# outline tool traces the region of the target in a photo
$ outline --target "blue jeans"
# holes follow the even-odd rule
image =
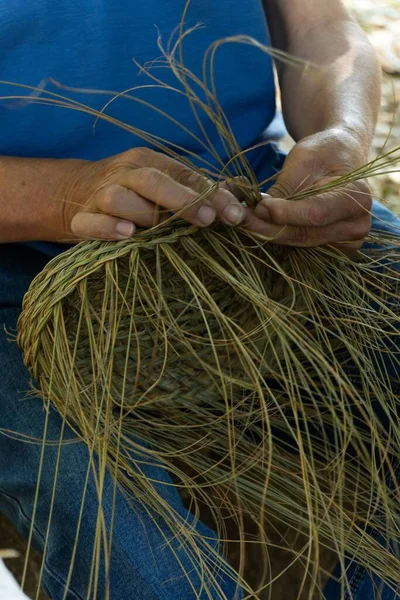
[[[30,388],[30,376],[23,364],[21,353],[15,342],[10,342],[4,328],[10,332],[15,329],[23,296],[33,278],[44,266],[48,259],[43,255],[27,247],[15,245],[0,246],[0,510],[10,518],[24,537],[28,536],[32,518],[45,416],[42,400],[26,396]],[[201,580],[178,540],[171,540],[171,534],[159,519],[154,521],[139,503],[117,491],[110,571],[110,600],[190,600],[198,597],[209,600],[209,596],[201,591]],[[72,442],[63,444],[43,577],[43,589],[52,600],[63,600],[77,528],[80,506],[89,459],[86,444],[76,441],[76,436],[68,427],[63,437]],[[98,508],[98,496],[92,476],[87,489],[76,557],[67,600],[86,600]],[[57,445],[48,445],[45,450],[38,506],[34,521],[33,544],[39,551],[43,549],[49,514],[57,453]],[[141,468],[150,480],[157,480],[157,490],[183,519],[190,519],[167,473],[160,465],[145,468],[142,463]],[[112,476],[107,474],[102,501],[105,519],[109,526],[112,512],[114,487]],[[241,592],[236,590],[236,584],[226,576],[217,574],[218,584],[229,600],[241,598]],[[63,421],[54,409],[50,414],[47,439],[58,441]],[[104,600],[105,594],[104,569],[101,568],[96,600]],[[215,535],[200,522],[197,527],[200,534],[215,540]],[[28,436],[32,444],[26,439],[16,439],[12,432]],[[189,583],[178,561],[187,572],[191,572]],[[167,545],[166,538],[174,549],[175,555]]]
[[[13,521],[20,532],[27,537],[31,524],[41,448],[40,440],[42,436],[45,416],[42,403],[38,398],[28,397],[30,379],[17,344],[8,341],[3,326],[9,331],[15,329],[23,296],[35,274],[44,267],[47,258],[39,252],[22,245],[0,246],[0,429],[0,509]],[[116,496],[114,530],[110,569],[110,600],[189,600],[193,598],[209,599],[205,592],[201,592],[201,582],[186,553],[177,542],[169,540],[175,551],[174,555],[162,534],[163,523],[153,520],[134,498],[128,499],[118,491]],[[54,600],[63,600],[78,523],[80,504],[89,459],[86,445],[76,441],[73,432],[67,428],[63,439],[72,439],[62,449],[56,493],[44,567],[43,586],[48,596]],[[79,535],[79,540],[67,600],[86,600],[98,504],[95,482],[89,479]],[[33,543],[39,549],[43,549],[49,514],[57,453],[57,445],[48,445],[45,450],[43,470],[33,533]],[[183,519],[190,519],[175,489],[169,485],[170,477],[161,466],[148,466],[146,474],[149,478],[165,483],[157,484],[168,502]],[[374,596],[377,583],[366,572],[358,568],[354,578],[357,582],[354,599],[371,600]],[[102,501],[106,523],[110,520],[114,488],[112,478],[108,473]],[[228,600],[242,598],[234,583],[224,574],[220,572],[218,584]],[[62,421],[56,411],[50,411],[48,440],[59,440]],[[375,214],[394,227],[400,227],[400,221],[379,205],[374,205]],[[340,600],[340,587],[333,581],[327,586],[326,597],[330,600]],[[105,587],[104,570],[100,569],[99,586],[96,599],[103,600]],[[381,595],[382,600],[393,600],[399,597],[385,587]],[[198,531],[213,539],[213,533],[202,524],[197,523]],[[190,583],[183,573],[179,561],[190,574]],[[9,432],[17,432],[30,438],[18,439]],[[214,598],[221,597],[216,590]],[[163,530],[168,539],[170,532]]]

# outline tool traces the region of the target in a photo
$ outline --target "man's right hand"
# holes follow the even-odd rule
[[[97,162],[83,161],[75,161],[73,170],[69,173],[67,181],[59,180],[61,189],[57,195],[62,199],[60,223],[60,237],[63,241],[77,239],[94,239],[117,240],[128,238],[134,234],[136,227],[152,227],[169,213],[177,213],[191,224],[200,227],[208,226],[216,219],[228,224],[237,225],[241,223],[245,215],[244,209],[237,198],[228,189],[220,187],[203,200],[196,202],[196,198],[210,187],[210,181],[181,163],[165,155],[146,148],[136,148]]]

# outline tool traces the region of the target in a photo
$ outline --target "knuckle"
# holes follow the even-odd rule
[[[179,165],[179,166],[175,167],[174,172],[174,178],[177,183],[184,184],[189,184],[190,179],[190,175],[185,167]]]
[[[278,180],[274,185],[268,192],[269,195],[279,198],[286,198],[295,195],[296,189],[296,185],[291,180],[285,179],[287,180]]]
[[[123,154],[124,159],[130,164],[135,166],[139,166],[146,165],[153,157],[154,151],[149,148],[143,147],[136,147],[128,150]]]
[[[155,194],[159,190],[160,186],[165,178],[162,172],[154,167],[145,167],[135,170],[135,178],[137,185],[141,188],[146,187],[147,192],[150,196]]]
[[[358,188],[360,203],[364,209],[368,210],[369,212],[372,208],[372,202],[373,202],[371,189],[367,183],[363,182],[359,182],[358,184]]]
[[[294,227],[290,237],[291,241],[296,245],[300,246],[304,246],[308,245],[310,238],[309,232],[309,228],[305,226],[296,226],[298,227]]]
[[[174,170],[174,178],[176,182],[192,188],[198,188],[201,182],[201,178],[196,172],[189,169],[182,165],[178,165]]]
[[[289,213],[287,204],[283,204],[280,202],[271,202],[266,205],[260,205],[266,207],[267,211],[267,219],[273,223],[279,225],[283,225],[287,224]]]
[[[370,187],[364,182],[361,181],[347,186],[347,195],[352,201],[356,201],[360,208],[368,210],[372,207],[372,195]]]
[[[221,183],[219,189],[226,189],[232,193],[239,201],[243,201],[249,198],[253,198],[254,191],[248,178],[244,176],[236,176],[231,178],[228,178]]]
[[[79,217],[79,212],[78,214],[74,216],[71,222],[70,227],[71,233],[76,236],[83,235],[84,233],[81,222],[81,220]]]
[[[112,184],[103,189],[98,198],[97,203],[98,208],[103,212],[110,214],[113,212],[117,198],[121,191],[120,186],[116,185],[117,184]]]
[[[329,207],[321,204],[315,204],[310,206],[306,215],[306,219],[310,226],[315,227],[320,227],[326,225],[328,221],[329,215]]]
[[[351,240],[361,240],[367,237],[371,230],[371,218],[368,214],[367,216],[363,218],[358,220],[353,226],[351,230]]]

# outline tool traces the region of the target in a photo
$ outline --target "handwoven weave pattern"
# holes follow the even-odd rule
[[[388,410],[396,411],[397,397],[390,376],[374,360],[374,352],[386,356],[397,321],[398,283],[390,264],[397,258],[388,245],[372,249],[355,262],[326,249],[287,249],[258,242],[239,229],[221,226],[197,230],[180,222],[140,233],[127,242],[84,242],[53,260],[35,280],[25,298],[17,339],[46,402],[52,402],[62,416],[101,458],[101,469],[111,468],[121,486],[164,519],[174,534],[191,549],[198,535],[169,511],[151,483],[139,474],[141,461],[163,462],[174,477],[175,484],[187,491],[197,516],[199,500],[209,507],[223,548],[226,538],[224,521],[228,515],[237,522],[241,537],[241,515],[248,515],[257,525],[261,553],[267,553],[267,535],[262,526],[267,512],[291,528],[308,534],[315,562],[307,567],[314,581],[320,542],[332,549],[364,546],[359,560],[390,580],[398,568],[398,560],[364,530],[373,523],[382,530],[381,512],[371,513],[371,501],[393,516],[395,501],[387,487],[386,472],[399,444],[396,431],[386,429],[370,407],[384,404]],[[205,539],[199,559],[211,582],[215,575],[204,557],[210,550]],[[382,465],[372,469],[368,448],[373,448]],[[129,460],[134,454],[137,473]],[[391,529],[387,539],[397,536]]]

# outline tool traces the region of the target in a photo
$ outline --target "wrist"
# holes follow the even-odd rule
[[[361,128],[352,127],[343,122],[337,124],[328,126],[323,130],[309,137],[314,141],[313,146],[318,150],[325,152],[330,151],[340,159],[347,170],[352,170],[363,166],[368,162],[371,143],[370,135]]]
[[[361,166],[368,162],[371,147],[375,130],[375,123],[355,123],[341,122],[336,125],[328,128],[332,131],[336,133],[345,144],[354,151],[355,161],[361,164],[357,166]]]
[[[73,198],[69,195],[70,182],[75,176],[78,166],[86,161],[55,159],[45,159],[6,157],[0,157],[0,187],[1,191],[0,204],[1,217],[0,222],[0,242],[45,241],[62,241],[71,238],[64,219],[64,205],[73,202]]]
[[[62,236],[61,241],[67,242],[72,240],[76,240],[76,236],[71,232],[71,223],[73,218],[89,200],[81,186],[85,187],[87,171],[93,163],[86,160],[67,160],[61,167],[57,184],[57,209],[56,213],[57,225],[57,231],[62,232]]]
[[[68,242],[74,239],[70,226],[72,217],[79,208],[81,201],[79,197],[75,192],[75,184],[79,179],[79,174],[88,161],[76,159],[49,159],[40,164],[37,185],[41,200],[38,213],[42,216],[39,224],[33,215],[35,226],[26,234],[30,239],[53,242]]]

